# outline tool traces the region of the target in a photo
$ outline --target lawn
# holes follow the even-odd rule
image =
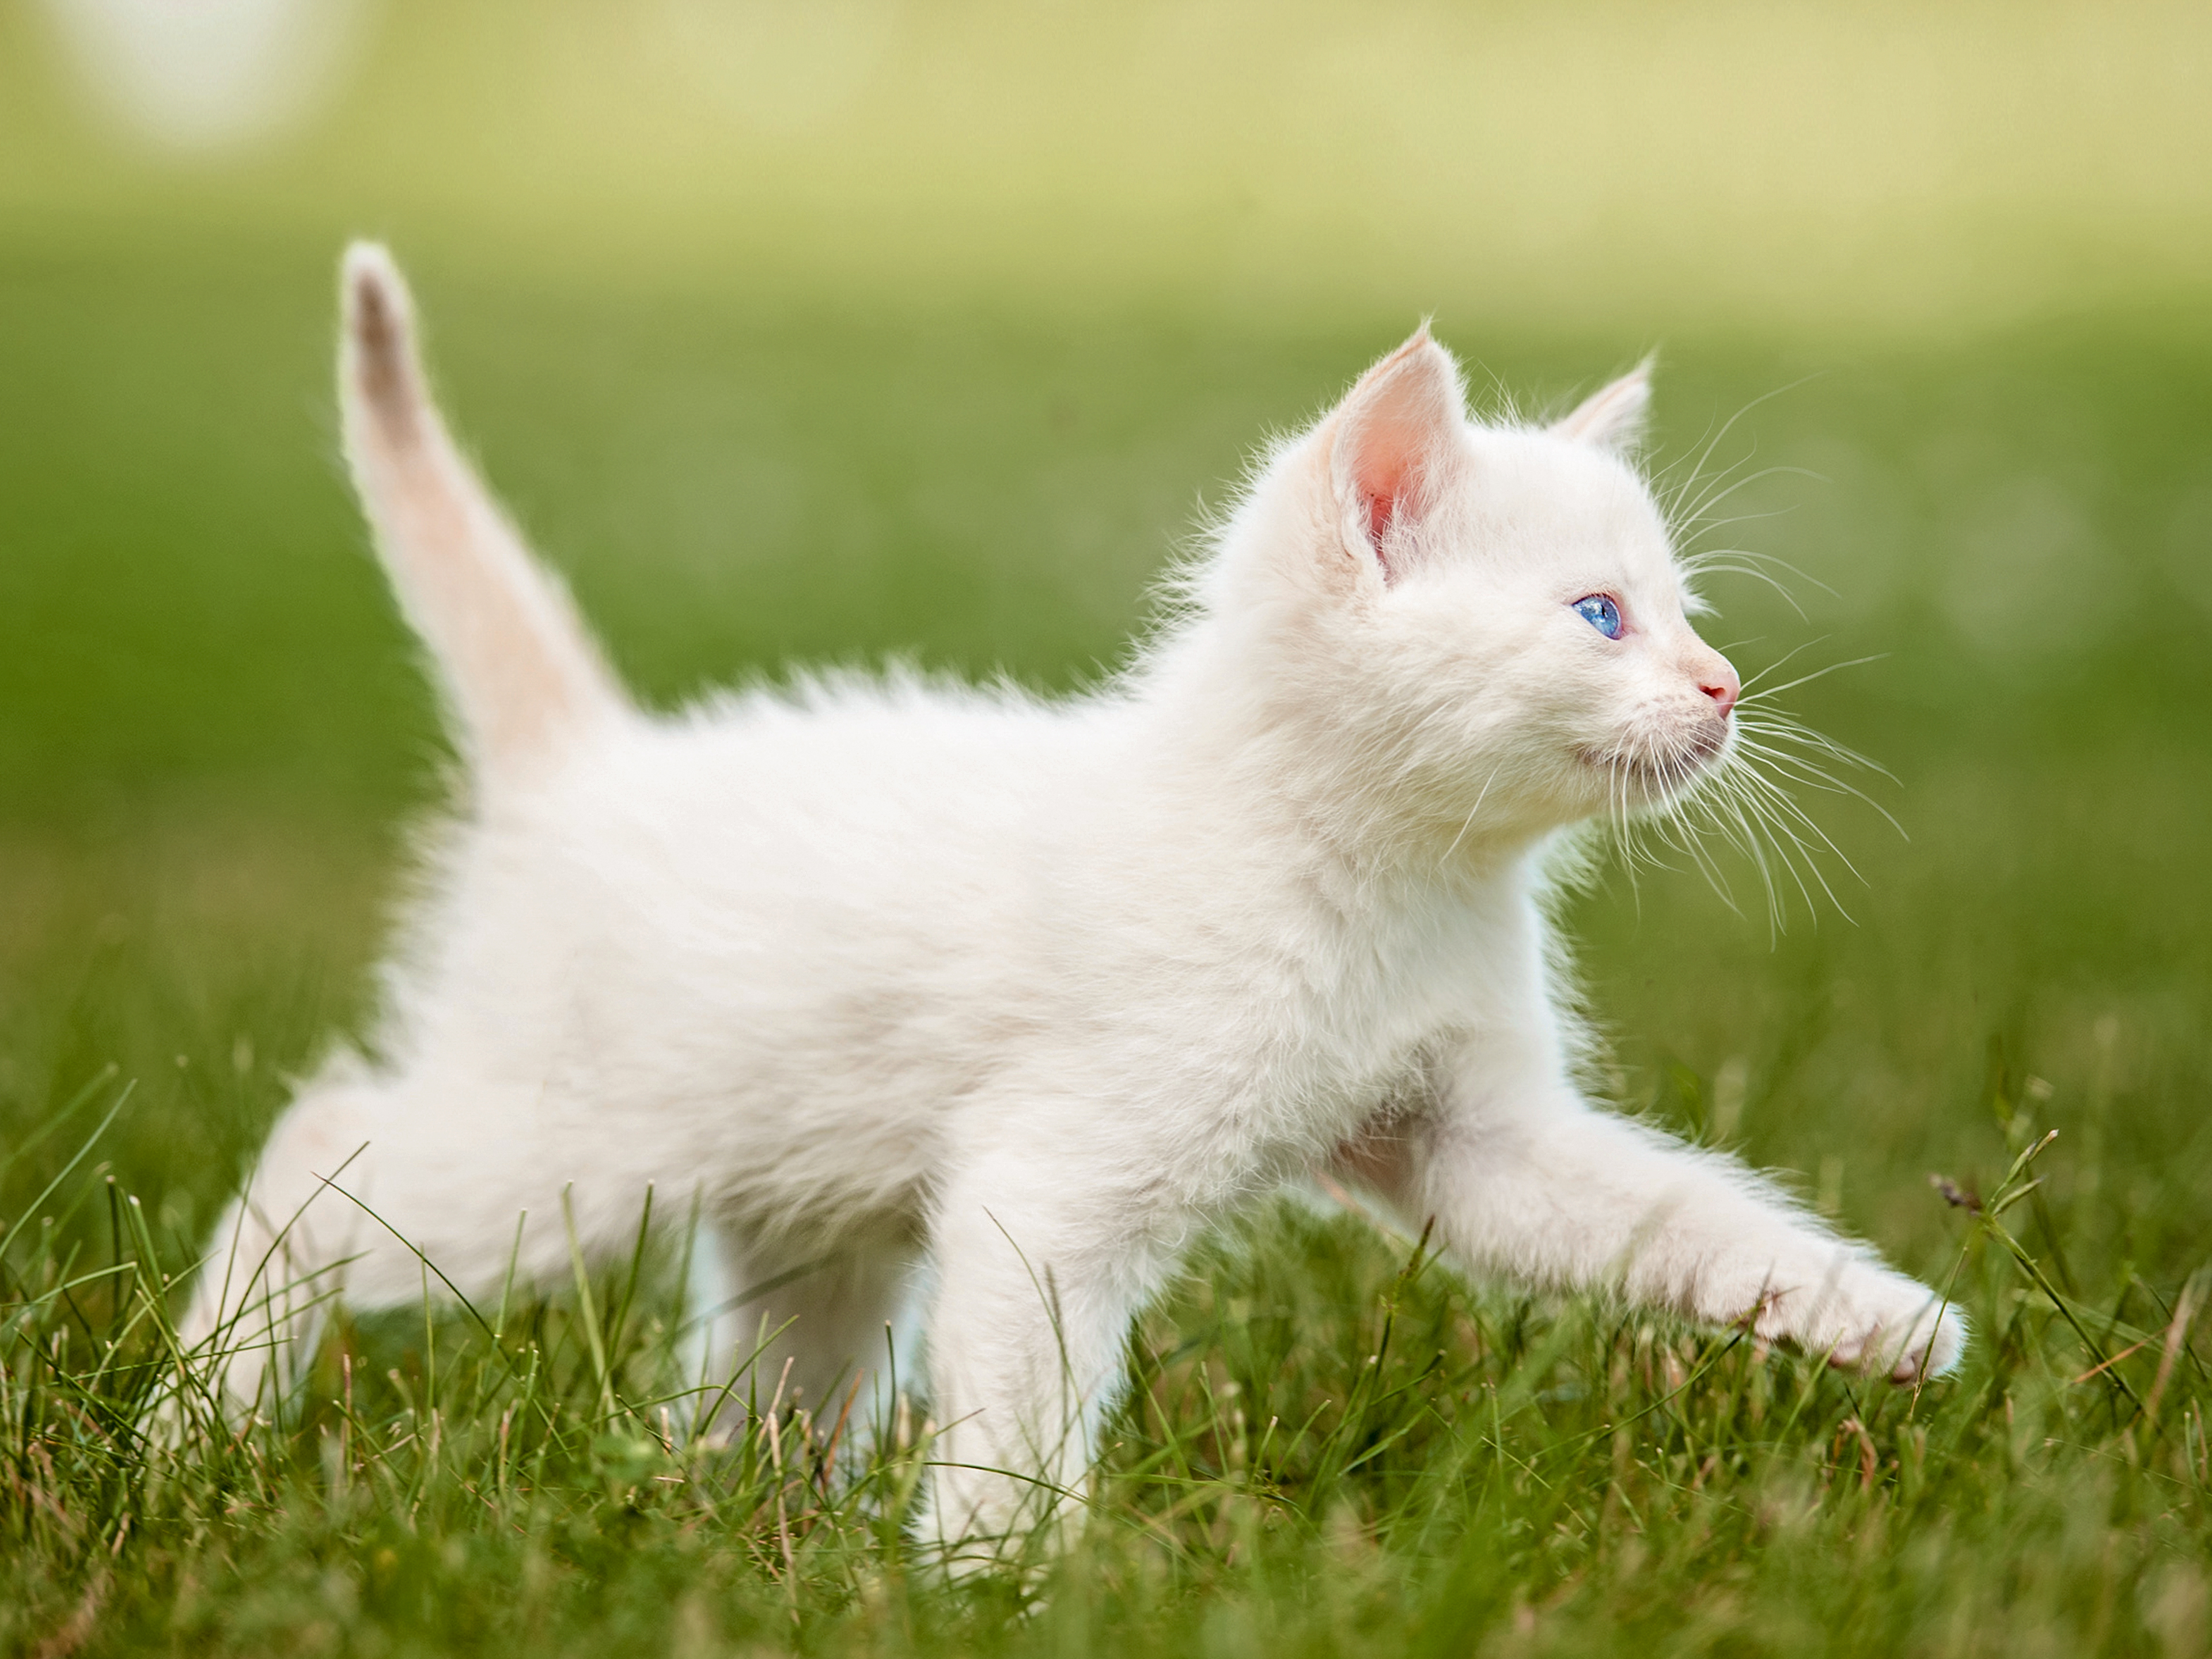
[[[1962,1372],[1916,1391],[1863,1383],[1731,1334],[1473,1283],[1358,1218],[1285,1200],[1209,1243],[1131,1346],[1131,1386],[1080,1545],[1053,1566],[946,1585],[899,1525],[927,1445],[919,1401],[854,1468],[828,1419],[714,1450],[659,1438],[672,1312],[662,1249],[551,1301],[333,1326],[305,1395],[281,1423],[156,1446],[138,1409],[165,1363],[163,1309],[297,1073],[371,1011],[371,969],[411,824],[441,799],[447,752],[337,472],[326,388],[331,257],[319,240],[191,247],[21,237],[0,246],[0,1648],[28,1654],[2202,1654],[2212,1650],[2212,1345],[2192,1321],[2212,1291],[2212,753],[2200,726],[2212,698],[2212,345],[2175,318],[2109,309],[1936,343],[1714,329],[1667,342],[1655,467],[1746,481],[1707,538],[1787,560],[1795,603],[1747,576],[1716,578],[1714,640],[1790,690],[1789,707],[1882,767],[1805,805],[1833,845],[1771,906],[1753,869],[1723,860],[1732,904],[1692,869],[1608,866],[1571,911],[1620,1107],[1786,1172],[1811,1201],[1958,1297],[1977,1331]],[[1266,433],[1309,416],[1413,321],[1395,314],[1222,320],[1199,305],[854,307],[835,298],[533,281],[429,264],[416,273],[456,419],[648,697],[666,705],[730,676],[892,654],[1064,690],[1097,679],[1143,624],[1146,585]],[[1479,392],[1558,399],[1635,356],[1644,338],[1549,334],[1442,315]]]

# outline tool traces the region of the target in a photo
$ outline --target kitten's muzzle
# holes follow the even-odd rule
[[[1625,781],[1648,800],[1660,799],[1686,788],[1724,758],[1732,734],[1732,726],[1716,695],[1716,709],[1683,728],[1668,732],[1665,739],[1632,739],[1611,749],[1584,748],[1579,756],[1585,764],[1618,781]]]

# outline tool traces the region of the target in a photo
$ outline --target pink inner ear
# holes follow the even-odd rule
[[[1413,456],[1386,449],[1371,458],[1368,477],[1363,480],[1360,493],[1366,512],[1368,544],[1387,581],[1394,574],[1384,548],[1385,538],[1406,503],[1405,499],[1412,482]]]
[[[1434,468],[1447,455],[1464,413],[1455,368],[1449,356],[1422,332],[1364,376],[1346,399],[1333,459],[1338,485],[1360,517],[1351,518],[1345,529],[1364,528],[1364,541],[1387,580],[1393,574],[1382,546],[1393,526],[1421,513]]]
[[[1387,495],[1369,495],[1366,502],[1369,520],[1369,538],[1379,558],[1382,554],[1382,542],[1395,514],[1396,503],[1393,496]]]

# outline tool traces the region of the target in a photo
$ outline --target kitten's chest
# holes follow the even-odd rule
[[[1470,1024],[1516,1017],[1514,1006],[1543,996],[1540,958],[1517,933],[1510,917],[1460,909],[1414,916],[1359,932],[1340,927],[1301,939],[1239,982],[1216,1017],[1214,1039],[1194,1046],[1210,1074],[1230,1082],[1217,1101],[1224,1153],[1249,1158],[1256,1176],[1267,1179],[1310,1164],[1386,1111],[1399,1109],[1433,1085],[1437,1056]]]
[[[1364,955],[1312,974],[1303,1004],[1279,1031],[1285,1076],[1284,1108],[1290,1118],[1311,1115],[1316,1133],[1331,1137],[1346,1131],[1418,1085],[1435,1050],[1450,1032],[1465,1025],[1485,1000],[1491,971],[1478,936],[1442,930],[1415,939],[1382,940]]]

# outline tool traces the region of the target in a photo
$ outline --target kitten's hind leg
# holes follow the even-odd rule
[[[681,1322],[676,1344],[680,1406],[674,1415],[686,1436],[708,1436],[716,1432],[716,1423],[727,1420],[725,1407],[732,1391],[742,1322],[738,1309],[738,1285],[729,1240],[722,1229],[703,1219],[695,1224],[686,1241]]]
[[[235,1421],[277,1407],[308,1361],[322,1319],[343,1288],[349,1265],[364,1246],[364,1214],[353,1196],[371,1184],[375,1158],[373,1138],[380,1115],[372,1085],[340,1082],[310,1088],[284,1113],[240,1195],[226,1209],[177,1330],[184,1357],[171,1416],[212,1414]]]
[[[748,1247],[725,1228],[702,1224],[691,1244],[684,1299],[684,1386],[691,1392],[694,1431],[713,1437],[733,1433],[750,1413],[777,1401],[805,1408],[825,1436],[846,1421],[845,1445],[858,1448],[869,1425],[889,1421],[895,1389],[908,1386],[901,1368],[910,1368],[915,1252],[901,1236],[820,1249]]]
[[[568,1267],[571,1225],[588,1258],[602,1259],[635,1233],[647,1183],[614,1176],[576,1193],[572,1222],[567,1183],[545,1170],[547,1147],[528,1139],[534,1092],[486,1084],[337,1075],[309,1085],[280,1118],[240,1199],[228,1210],[204,1262],[179,1333],[185,1352],[173,1415],[214,1413],[234,1421],[278,1405],[306,1369],[322,1316],[337,1299],[364,1311],[467,1297],[486,1319],[510,1274],[515,1290],[551,1282]],[[589,1148],[570,1147],[554,1164],[590,1167]]]

